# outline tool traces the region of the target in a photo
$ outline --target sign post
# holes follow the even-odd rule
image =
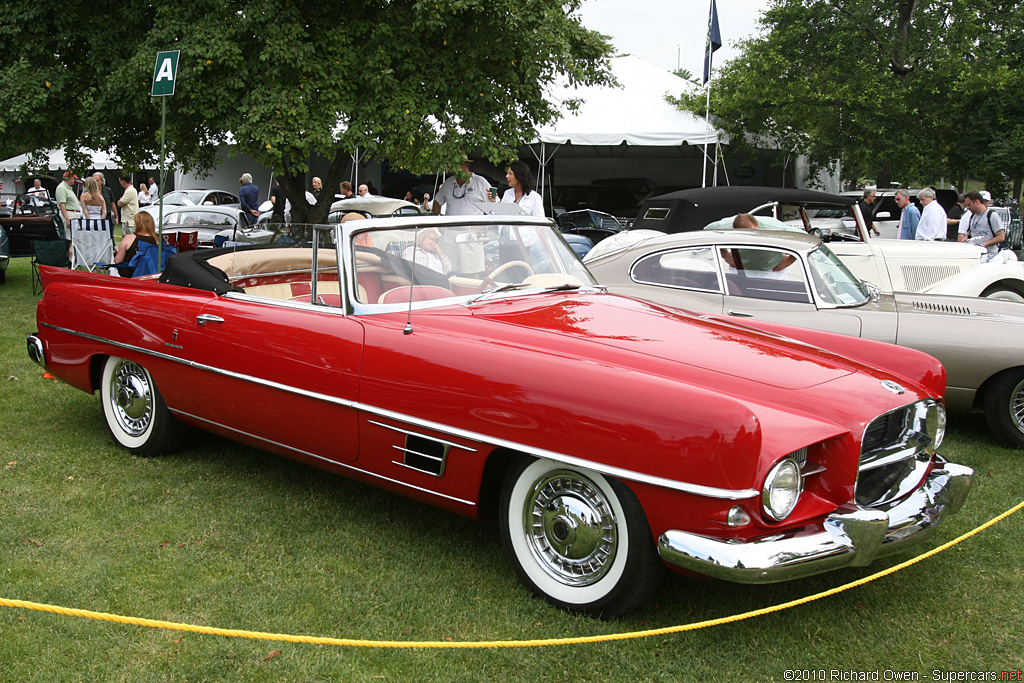
[[[160,52],[157,55],[153,75],[151,97],[162,97],[161,129],[160,136],[161,144],[158,221],[157,223],[158,269],[162,271],[163,266],[162,261],[162,234],[163,198],[166,191],[165,172],[164,168],[165,150],[166,98],[174,94],[180,50]]]

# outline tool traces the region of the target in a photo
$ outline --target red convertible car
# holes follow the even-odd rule
[[[936,452],[943,438],[945,373],[937,360],[914,350],[799,328],[758,329],[715,316],[688,313],[606,293],[597,285],[550,222],[528,217],[410,217],[300,227],[266,245],[174,255],[160,278],[129,279],[42,267],[44,293],[37,310],[38,332],[28,337],[28,354],[69,385],[99,394],[104,417],[116,441],[138,456],[172,452],[185,427],[207,430],[471,517],[495,518],[516,573],[533,591],[560,607],[610,617],[637,607],[652,593],[666,565],[679,571],[750,583],[781,581],[847,566],[859,566],[928,536],[944,516],[958,511],[972,485],[972,470],[948,462]]]

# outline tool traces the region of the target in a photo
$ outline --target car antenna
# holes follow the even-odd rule
[[[416,260],[416,253],[418,245],[418,232],[419,228],[417,227],[414,232],[412,267],[410,273],[410,284],[409,299],[407,313],[407,322],[403,332],[405,336],[413,333],[413,327],[411,323],[411,314],[413,298]]]

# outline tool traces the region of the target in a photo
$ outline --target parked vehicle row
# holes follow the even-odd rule
[[[668,568],[745,583],[782,581],[869,562],[925,539],[962,506],[972,483],[973,471],[943,459],[945,370],[933,357],[914,349],[751,319],[696,313],[608,293],[581,264],[549,221],[519,216],[441,217],[416,215],[305,226],[267,244],[192,251],[171,257],[163,275],[132,279],[43,267],[37,332],[28,337],[29,355],[65,383],[100,396],[101,412],[116,443],[141,456],[174,452],[186,427],[211,431],[473,518],[495,518],[513,570],[532,591],[559,607],[610,617],[642,605]],[[795,253],[809,259],[813,249],[808,239]]]
[[[853,274],[887,292],[914,292],[989,297],[1021,302],[1024,298],[1024,265],[1012,256],[1009,262],[999,259],[982,264],[982,247],[966,243],[893,240],[875,238],[867,227],[856,203],[858,198],[804,190],[758,187],[718,187],[686,190],[646,201],[632,229],[648,229],[671,233],[700,230],[713,221],[739,213],[770,216],[812,232],[817,231]],[[825,212],[827,216],[818,218],[816,212]]]

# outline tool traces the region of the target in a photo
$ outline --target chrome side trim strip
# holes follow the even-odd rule
[[[384,481],[456,502],[475,507],[478,503],[452,496],[378,474],[374,472],[331,459],[241,430],[188,413],[180,410],[170,409],[172,413],[185,416],[191,419],[213,425],[226,430],[309,457],[336,466],[361,473]]]
[[[186,360],[165,354],[52,325],[41,323],[62,332],[182,364],[194,368],[291,393],[406,423],[424,429],[436,431],[468,440],[491,445],[591,470],[606,475],[706,497],[730,500],[741,500],[760,496],[760,491],[753,489],[726,489],[673,480],[587,460],[573,456],[498,438],[407,415],[375,406],[314,392],[256,377]],[[452,444],[460,449],[466,446]]]
[[[445,459],[441,457],[431,455],[395,445],[393,445],[392,448],[404,453],[410,454],[440,463],[443,463]]]
[[[477,449],[462,445],[454,442],[446,441],[442,439],[403,429],[395,426],[389,425],[373,420],[367,420],[368,423],[392,430],[404,434],[414,436],[428,440],[433,441],[452,447],[475,452]]]

